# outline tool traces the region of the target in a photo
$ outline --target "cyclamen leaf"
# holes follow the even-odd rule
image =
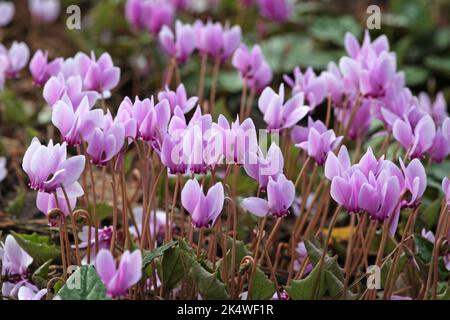
[[[68,279],[64,286],[59,290],[58,295],[62,300],[105,300],[109,298],[106,295],[106,288],[102,282],[94,267],[85,265],[77,269]]]
[[[428,263],[431,261],[433,248],[433,243],[432,243],[426,239],[421,236],[416,234],[414,238],[415,240],[415,244],[418,249],[418,256],[424,263]]]
[[[165,293],[166,292],[174,288],[179,284],[182,279],[191,279],[197,285],[199,292],[203,299],[214,299],[219,300],[228,299],[229,297],[224,284],[219,278],[217,272],[211,272],[196,259],[195,251],[185,242],[180,240],[174,243],[179,245],[177,246],[173,246],[164,250],[161,268],[161,277]]]
[[[276,290],[275,285],[259,267],[257,267],[252,291],[253,297],[251,298],[258,300],[266,300],[272,297]],[[247,247],[243,241],[237,240],[236,243],[236,268],[235,272],[237,272],[239,267],[240,262],[245,256],[252,255],[251,251]],[[230,274],[232,270],[231,265],[231,256],[233,239],[228,237],[227,246],[228,250],[226,255],[227,263],[228,274]],[[223,267],[223,258],[218,263],[218,271],[222,273]]]
[[[327,289],[329,294],[332,299],[337,299],[342,297],[343,295],[344,284],[332,273],[326,270],[325,271],[325,280]],[[346,300],[355,300],[357,296],[350,291],[348,289],[346,295]]]
[[[152,251],[148,251],[144,252],[142,262],[142,269],[146,268],[148,264],[149,264],[156,258],[163,256],[164,252],[169,249],[175,246],[177,243],[176,241],[172,241],[159,247]]]
[[[181,250],[177,247],[173,247],[165,251],[164,251],[161,265],[159,274],[161,278],[164,293],[176,287],[181,280],[183,279],[184,275],[184,267],[181,260]]]
[[[344,280],[344,271],[339,265],[337,261],[337,256],[332,257],[325,255],[323,266],[323,270],[327,270],[334,274],[342,283]],[[304,242],[310,259],[315,267],[320,261],[323,254],[323,249],[309,240],[305,240]]]
[[[52,263],[52,259],[50,259],[42,265],[33,273],[31,278],[32,278],[33,283],[39,287],[39,288],[43,288],[47,287],[48,277],[48,273],[49,267]]]
[[[59,257],[60,253],[60,249],[55,245],[51,244],[49,237],[45,236],[41,236],[36,233],[30,235],[24,234],[19,234],[13,231],[10,231],[21,248],[25,250],[34,260],[38,265],[42,265],[49,260]]]
[[[286,287],[285,289],[289,296],[291,298],[295,300],[306,300],[319,299],[325,295],[327,289],[325,281],[325,272],[322,271],[320,274],[320,282],[318,278],[320,266],[316,265],[312,271],[303,279],[299,280],[293,280],[290,286]],[[314,298],[316,284],[320,286],[317,294]]]
[[[276,291],[276,287],[275,285],[260,268],[257,268],[256,271],[255,277],[253,281],[253,286],[252,299],[255,300],[267,300],[271,298],[275,292]]]
[[[217,273],[211,273],[201,266],[201,264],[195,260],[187,253],[182,251],[183,263],[187,268],[186,272],[191,279],[197,284],[200,294],[203,299],[212,300],[224,300],[229,298],[225,285],[219,279]]]

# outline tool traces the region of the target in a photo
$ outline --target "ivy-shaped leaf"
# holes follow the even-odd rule
[[[184,277],[184,267],[182,262],[181,251],[178,247],[172,247],[164,251],[161,266],[159,272],[161,279],[164,293],[176,287]]]
[[[325,271],[325,280],[327,289],[329,294],[332,299],[337,299],[342,297],[343,295],[344,288],[344,284],[332,273],[326,270]],[[357,296],[357,295],[352,293],[351,291],[347,290],[346,296],[346,300],[355,300]]]
[[[181,253],[183,260],[184,265],[187,267],[187,275],[197,284],[200,294],[203,299],[210,300],[225,300],[230,298],[226,290],[225,284],[219,280],[217,273],[210,273],[204,268],[192,257],[186,252],[182,251]]]
[[[34,260],[38,265],[42,265],[49,260],[59,257],[60,253],[60,248],[50,242],[50,238],[47,236],[42,236],[35,233],[30,235],[26,234],[19,234],[13,231],[10,231],[21,248],[25,250]]]
[[[142,268],[144,269],[156,258],[163,256],[164,252],[169,249],[175,246],[177,243],[176,241],[172,241],[170,242],[165,244],[158,247],[154,250],[152,251],[148,251],[144,252],[142,262]]]
[[[276,290],[275,285],[259,267],[257,267],[252,290],[253,299],[258,300],[266,300],[272,297]],[[247,247],[243,241],[237,240],[236,243],[236,268],[235,272],[237,272],[241,261],[245,256],[251,256],[252,253]],[[227,263],[228,274],[230,274],[232,270],[231,264],[231,260],[232,246],[233,240],[230,236],[227,240],[227,248],[229,248],[226,255]],[[218,271],[222,273],[223,267],[223,259],[218,260]]]
[[[299,280],[293,280],[290,286],[284,287],[290,298],[294,300],[306,300],[319,299],[325,295],[327,289],[325,281],[325,273],[322,271],[320,274],[320,282],[318,278],[319,276],[319,265],[316,265],[312,271],[303,279]],[[314,298],[316,285],[320,285],[319,290]]]
[[[415,244],[418,250],[418,256],[424,263],[428,263],[431,261],[433,248],[433,243],[424,238],[420,235],[416,234],[414,238],[415,240]]]
[[[93,266],[84,265],[77,269],[68,279],[66,283],[63,287],[59,290],[58,295],[62,300],[103,300],[108,299],[106,295],[106,289],[95,269]]]
[[[344,271],[339,265],[337,261],[337,256],[332,257],[325,255],[323,266],[323,270],[328,270],[342,282],[344,281]],[[323,253],[323,249],[319,246],[308,240],[305,240],[304,243],[308,253],[309,259],[315,267],[320,261],[322,257]]]
[[[33,283],[39,287],[40,288],[47,288],[48,276],[49,267],[53,261],[50,259],[42,265],[33,273],[31,278],[32,278]]]
[[[275,285],[260,268],[257,268],[256,271],[255,277],[253,281],[252,298],[254,300],[267,300],[271,298],[275,292],[276,291],[276,287]]]

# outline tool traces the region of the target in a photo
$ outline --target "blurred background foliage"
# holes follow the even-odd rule
[[[318,73],[331,61],[337,62],[345,53],[343,46],[345,32],[350,31],[361,39],[369,16],[367,6],[375,4],[381,8],[381,30],[371,30],[372,38],[384,33],[388,36],[392,49],[396,52],[399,68],[405,71],[407,84],[414,92],[426,91],[432,95],[439,90],[444,91],[448,102],[450,95],[450,0],[347,1],[343,0],[302,1],[296,0],[288,22],[280,24],[262,19],[255,6],[243,7],[239,0],[208,0],[217,4],[204,11],[178,11],[176,18],[186,22],[192,22],[196,19],[210,19],[242,25],[244,42],[250,45],[259,43],[274,72],[273,87],[282,81],[282,74],[291,72],[297,64],[303,69],[310,66]],[[137,33],[133,32],[124,17],[124,0],[89,1],[85,0],[63,0],[63,9],[58,23],[50,25],[33,25],[30,21],[25,1],[19,0],[16,5],[18,12],[14,22],[5,30],[3,42],[18,40],[26,41],[33,51],[40,49],[48,50],[51,57],[72,55],[79,51],[100,53],[108,50],[116,64],[122,68],[122,79],[111,105],[116,107],[124,95],[149,95],[160,88],[162,74],[168,62],[154,36],[147,32]],[[237,107],[241,86],[237,72],[228,65],[220,72],[219,89],[226,101],[222,101],[232,113]],[[194,56],[181,70],[183,83],[192,94],[196,92],[200,59]],[[82,15],[82,30],[70,30],[65,27],[65,8],[72,4],[80,5]],[[20,87],[39,102],[40,91],[21,83]],[[206,0],[192,0],[194,7],[199,8]],[[1,96],[8,100],[12,93],[8,91]],[[12,116],[20,125],[26,120]],[[17,105],[17,100],[8,103]],[[40,123],[46,118],[41,116]]]

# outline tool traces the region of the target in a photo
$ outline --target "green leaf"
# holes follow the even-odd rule
[[[448,78],[450,78],[450,57],[428,56],[425,60],[425,66],[435,71],[444,75]]]
[[[319,276],[319,265],[316,265],[312,271],[303,279],[299,280],[293,280],[290,286],[284,287],[290,298],[294,300],[311,300],[316,298],[319,299],[325,294],[327,289],[325,281],[325,274],[322,269],[320,277],[320,282],[318,278]],[[314,297],[315,286],[320,284],[319,291],[316,297]]]
[[[108,218],[111,218],[112,216],[113,210],[112,206],[106,203],[97,203],[96,206],[96,211],[97,217],[100,222]],[[93,213],[93,208],[91,204],[88,209],[88,211]]]
[[[253,286],[252,299],[255,300],[267,300],[271,298],[275,292],[276,291],[276,287],[275,285],[260,268],[256,269],[255,277],[253,281]]]
[[[19,188],[17,188],[17,192],[16,197],[12,200],[9,203],[6,209],[6,212],[16,216],[20,216],[22,214],[25,207],[26,197],[26,193],[23,189]]]
[[[344,289],[344,285],[342,281],[341,281],[332,273],[326,270],[325,271],[325,278],[326,286],[328,290],[330,297],[334,299],[337,298],[341,298],[343,294]],[[346,296],[346,300],[355,300],[357,296],[357,295],[352,293],[351,291],[347,290]]]
[[[344,271],[339,265],[337,261],[337,256],[332,257],[325,255],[323,266],[323,270],[327,270],[331,272],[338,279],[342,282],[344,281]],[[309,258],[314,266],[318,265],[321,259],[323,254],[323,250],[319,246],[308,240],[304,241],[308,254]]]
[[[403,70],[405,73],[406,84],[409,86],[416,86],[425,83],[429,74],[428,70],[422,67],[418,66],[405,66],[404,65]]]
[[[177,247],[173,247],[164,251],[161,266],[160,276],[161,278],[163,289],[166,292],[176,287],[184,277],[184,273],[185,269],[182,262],[181,250]]]
[[[34,260],[38,265],[42,265],[49,260],[59,257],[60,253],[60,249],[55,245],[51,244],[49,237],[45,236],[41,236],[36,233],[30,235],[26,234],[19,234],[13,231],[10,231],[21,248],[23,248]]]
[[[236,93],[241,91],[243,86],[243,82],[239,75],[237,71],[233,70],[234,71],[224,71],[220,73],[218,80],[218,84],[220,89],[230,93]]]
[[[388,261],[384,263],[381,269],[381,284],[382,288],[385,288],[387,278],[393,262],[394,256],[392,256]],[[404,267],[407,261],[407,256],[403,253],[402,253],[399,258],[399,259],[396,272],[397,273],[393,276],[396,280]]]
[[[343,47],[346,32],[350,32],[358,38],[361,33],[361,28],[359,24],[353,16],[347,15],[343,15],[339,16],[322,16],[315,19],[310,29],[311,34],[317,39],[321,41],[330,42]]]
[[[156,258],[163,256],[164,252],[169,249],[175,246],[177,243],[176,241],[172,241],[170,242],[160,246],[154,250],[152,251],[148,251],[144,252],[142,262],[142,268],[144,269]]]
[[[426,206],[422,214],[422,216],[426,224],[428,230],[429,229],[437,222],[437,221],[440,211],[442,199],[442,197],[440,196],[432,202]]]
[[[260,300],[266,300],[272,297],[276,290],[275,284],[271,281],[263,271],[257,266],[254,280],[253,285],[253,299]],[[240,262],[245,256],[252,255],[251,251],[247,247],[243,241],[237,240],[236,243],[236,265],[235,272],[237,272],[239,267]],[[232,272],[231,260],[231,256],[233,239],[229,236],[227,239],[227,248],[229,248],[226,255],[227,263],[228,275]],[[223,269],[223,260],[219,259],[218,264],[217,270],[218,269],[220,273]]]
[[[230,298],[226,290],[224,283],[219,280],[217,273],[210,273],[204,268],[192,257],[186,251],[182,251],[183,262],[187,268],[186,273],[197,285],[200,293],[203,299],[210,300],[225,300]]]
[[[433,243],[424,238],[420,235],[416,234],[414,238],[415,240],[415,244],[418,250],[418,256],[423,262],[428,263],[431,261],[433,248]]]
[[[440,300],[450,300],[450,289],[448,286],[445,291],[441,294],[437,296],[437,299]]]
[[[95,269],[93,266],[88,266],[84,265],[77,269],[69,278],[64,286],[59,290],[58,295],[63,300],[103,300],[107,299],[106,293],[106,289]]]
[[[22,101],[11,91],[6,89],[0,92],[0,99],[4,105],[3,114],[4,119],[3,120],[6,125],[8,123],[22,125],[26,124],[28,120],[29,114],[27,114],[26,109]]]
[[[33,283],[39,287],[40,288],[45,288],[47,287],[49,266],[51,265],[52,261],[51,259],[50,259],[42,265],[33,273],[31,278],[32,278]]]
[[[183,240],[177,240],[178,246],[173,246],[164,250],[161,268],[161,278],[163,283],[163,287],[165,292],[174,288],[184,279],[190,279],[196,284],[203,299],[230,299],[224,283],[220,281],[219,276],[217,272],[210,272],[206,266],[200,262],[196,260],[196,252]]]

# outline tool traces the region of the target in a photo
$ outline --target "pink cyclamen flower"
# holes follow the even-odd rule
[[[235,121],[230,124],[226,118],[222,115],[219,115],[217,123],[212,124],[212,132],[213,134],[217,133],[220,137],[220,141],[222,142],[222,147],[220,151],[226,162],[227,163],[233,163],[241,165],[250,162],[249,156],[258,152],[258,148],[256,130],[253,121],[249,118],[245,120],[241,123],[238,115]]]
[[[125,295],[128,289],[137,283],[138,283],[142,276],[142,258],[140,250],[136,250],[131,253],[127,250],[122,254],[118,268],[116,268],[116,264],[113,256],[110,251],[106,249],[101,249],[96,256],[95,265],[96,269],[102,281],[105,285],[107,290],[107,294],[112,297],[117,297]]]
[[[310,110],[310,107],[303,105],[304,97],[303,93],[296,94],[290,99],[284,102],[285,96],[284,87],[281,83],[278,94],[269,87],[265,88],[258,101],[258,106],[260,110],[264,115],[264,121],[266,122],[268,131],[278,130],[282,130],[293,126],[307,115]]]
[[[292,11],[292,5],[289,0],[257,0],[257,2],[261,15],[276,22],[281,23],[287,21]]]
[[[132,109],[133,116],[137,124],[137,137],[148,142],[156,143],[156,148],[159,149],[166,132],[170,118],[170,106],[168,100],[164,99],[155,105],[153,97],[149,99],[147,98],[141,101],[137,96]]]
[[[194,50],[195,48],[195,37],[194,30],[192,26],[188,24],[183,24],[181,21],[177,20],[175,24],[175,32],[172,31],[168,26],[164,25],[159,33],[159,41],[163,48],[170,57],[175,58],[178,64],[182,64],[186,62]]]
[[[193,109],[196,105],[198,101],[198,97],[195,96],[188,98],[184,85],[180,84],[177,88],[176,91],[172,91],[166,86],[165,90],[158,93],[158,98],[159,102],[165,99],[169,102],[170,109],[172,114],[173,114],[176,107],[179,107],[182,112],[186,114]]]
[[[327,70],[322,72],[320,76],[324,81],[327,88],[327,93],[331,98],[335,106],[339,107],[342,103],[344,92],[344,88],[343,84],[342,75],[338,67],[334,62],[330,62],[327,66]]]
[[[256,44],[250,51],[243,43],[235,52],[232,59],[232,64],[239,72],[240,76],[249,88],[254,91],[259,92],[263,88],[269,84],[272,78],[272,70],[265,60],[260,47]]]
[[[84,169],[85,161],[85,157],[82,155],[75,156],[67,159],[66,143],[58,144],[54,145],[51,139],[47,146],[41,144],[37,138],[33,138],[32,142],[26,151],[23,159],[22,168],[28,175],[30,180],[29,184],[32,189],[50,193],[54,191],[62,185],[67,188],[72,185],[77,181]]]
[[[324,173],[326,178],[330,180],[337,176],[342,177],[351,172],[351,163],[349,154],[347,149],[344,144],[340,149],[337,157],[333,152],[329,151],[325,164]]]
[[[205,133],[210,132],[212,121],[211,114],[202,115],[199,105],[188,124],[186,121],[185,115],[177,105],[173,116],[168,127],[168,132],[164,138],[161,154],[161,160],[168,168],[171,174],[183,174],[190,170],[191,172],[204,173],[215,163],[216,158],[211,158],[205,156],[209,140]],[[214,139],[217,135],[213,134]]]
[[[6,157],[0,157],[0,182],[4,180],[8,174],[7,165]]]
[[[295,260],[294,261],[293,268],[295,271],[299,271],[306,258],[308,258],[308,253],[304,242],[302,241],[297,243],[296,250],[297,259]],[[304,272],[304,276],[308,274],[312,271],[313,267],[312,263],[310,262],[309,262],[306,267]]]
[[[437,126],[441,126],[445,118],[448,117],[446,101],[442,92],[437,93],[436,97],[434,102],[432,102],[429,96],[425,92],[421,92],[418,97],[419,103],[419,107],[430,115],[431,115]]]
[[[270,178],[276,180],[282,174],[284,166],[284,158],[280,148],[274,143],[272,143],[265,157],[260,149],[258,152],[253,154],[255,158],[251,158],[246,162],[244,164],[244,168],[248,176],[249,176],[259,183],[259,187],[262,191],[266,191],[267,186]]]
[[[43,23],[51,23],[55,21],[58,17],[60,13],[60,0],[28,0],[28,3],[31,14],[38,22]]]
[[[313,126],[309,130],[308,138],[307,140],[296,145],[307,152],[309,156],[313,158],[316,162],[320,166],[324,164],[329,151],[333,151],[342,142],[343,136],[337,137],[332,129],[324,131],[315,129]]]
[[[329,152],[324,167],[325,177],[331,181],[331,187],[330,192],[331,196],[337,203],[341,205],[350,213],[358,212],[361,211],[358,200],[358,197],[362,184],[368,180],[363,173],[355,166],[351,166],[350,158],[346,147],[345,145],[341,147],[337,157],[333,152]]]
[[[294,77],[292,78],[287,75],[284,75],[284,80],[293,90],[293,94],[303,92],[305,97],[306,101],[313,111],[317,105],[321,104],[325,98],[327,94],[327,85],[325,79],[321,76],[316,75],[310,66],[303,74],[300,67],[296,67],[293,73]]]
[[[146,27],[146,23],[144,17],[148,17],[150,13],[150,6],[147,1],[139,0],[128,0],[125,5],[125,15],[128,22],[136,29],[140,31]]]
[[[0,1],[0,27],[3,27],[9,24],[12,20],[14,16],[15,12],[15,8],[14,3],[10,2],[2,1]]]
[[[175,137],[169,134],[166,134],[162,144],[161,151],[161,160],[162,164],[168,168],[170,174],[182,175],[187,173],[189,168],[189,163],[184,155],[183,145],[181,137]]]
[[[236,50],[237,49],[238,49],[241,43],[241,38],[242,38],[240,26],[236,25],[230,28],[226,26],[223,31],[223,47],[221,51],[221,59],[222,63],[224,62],[233,55]]]
[[[69,202],[70,208],[69,207],[63,191],[61,188],[57,188],[56,191],[58,202],[56,201],[54,193],[38,192],[36,200],[36,205],[39,210],[46,215],[51,210],[57,208],[61,209],[65,216],[70,215],[70,210],[74,210],[77,202],[77,198],[83,196],[84,192],[82,188],[78,182],[76,182],[70,186],[64,188],[68,198]]]
[[[364,210],[369,214],[371,218],[376,219],[383,222],[385,219],[393,217],[399,209],[401,191],[401,187],[398,179],[394,176],[382,175],[375,177],[371,171],[368,181],[362,184],[358,199],[360,208]],[[346,190],[342,190],[343,194]]]
[[[33,258],[24,250],[19,246],[15,239],[12,235],[7,235],[4,245],[0,249],[0,256],[2,263],[2,268],[1,272],[2,276],[17,276],[22,280],[27,274],[27,270],[33,261]]]
[[[40,86],[44,85],[49,78],[58,74],[62,66],[63,62],[63,58],[58,58],[48,63],[48,54],[46,51],[45,53],[38,49],[35,53],[30,62],[29,67],[30,71],[32,75],[34,84]]]
[[[127,20],[136,30],[141,31],[146,29],[156,35],[160,32],[163,25],[171,25],[175,14],[175,6],[169,2],[161,0],[127,0],[125,7],[125,13]]]
[[[146,28],[151,32],[156,35],[160,32],[161,28],[165,25],[172,25],[175,14],[175,8],[173,4],[164,0],[150,0],[150,17],[143,16],[144,19],[146,19]]]
[[[197,48],[201,54],[206,55],[214,60],[219,59],[222,63],[231,56],[239,46],[241,42],[241,30],[239,26],[227,27],[224,28],[221,23],[208,21],[205,25],[202,21],[197,20],[194,24],[195,39]]]
[[[97,127],[101,126],[103,119],[103,113],[101,109],[89,110],[89,105],[87,97],[84,97],[79,106],[74,107],[67,95],[64,95],[62,99],[55,103],[52,110],[52,122],[59,130],[63,139],[68,145],[73,146],[79,145],[82,141],[83,138],[87,138]]]
[[[96,91],[101,94],[104,99],[110,97],[111,93],[110,91],[118,85],[120,78],[120,68],[114,66],[111,56],[107,53],[103,53],[97,61],[94,52],[92,52],[89,62],[82,63],[80,66],[81,70],[81,74],[84,74],[84,89]],[[83,59],[86,60],[87,56]]]
[[[438,128],[434,137],[432,145],[428,152],[430,156],[433,161],[439,163],[445,160],[446,158],[450,153],[450,139],[449,139],[443,134],[442,129],[443,128]]]
[[[103,122],[100,127],[96,127],[86,140],[88,144],[87,150],[86,150],[90,157],[92,163],[98,166],[104,166],[115,156],[121,151],[125,141],[125,129],[122,123],[114,123],[111,115],[108,110],[107,114],[103,118]]]
[[[289,209],[293,204],[295,196],[295,187],[292,181],[288,180],[287,179],[284,174],[280,174],[276,180],[273,180],[270,176],[267,186],[267,200],[255,197],[250,197],[243,200],[242,205],[246,210],[259,217],[264,217],[269,214],[278,218],[283,217],[289,214]]]
[[[436,129],[433,119],[428,115],[424,115],[417,123],[414,127],[413,127],[408,119],[402,120],[398,119],[394,122],[393,131],[393,136],[407,151],[411,159],[412,158],[421,158],[432,146],[434,135],[435,137]]]
[[[307,141],[308,139],[310,129],[313,128],[317,131],[322,133],[327,131],[327,128],[323,122],[319,120],[314,121],[309,115],[307,126],[305,126],[297,125],[292,128],[291,135],[291,139],[294,144],[298,144]]]
[[[208,228],[214,225],[222,210],[224,202],[224,192],[222,183],[219,182],[209,189],[206,196],[197,180],[191,178],[185,185],[181,194],[181,199],[183,207],[188,211],[191,216],[193,226],[197,228]]]
[[[74,106],[78,106],[85,97],[87,97],[89,104],[89,108],[92,108],[95,104],[99,96],[97,92],[93,91],[89,91],[83,90],[83,81],[81,75],[72,76],[65,78],[63,74],[59,73],[57,77],[54,76],[49,79],[44,86],[43,91],[43,96],[45,100],[51,108],[58,101],[66,94]]]
[[[125,97],[119,107],[115,118],[114,119],[114,123],[120,123],[124,126],[125,132],[125,137],[128,137],[130,141],[130,139],[136,139],[137,135],[137,123],[133,116],[133,103],[129,97]]]
[[[447,206],[450,206],[450,180],[446,177],[445,176],[442,182],[442,189],[444,193],[447,204]]]
[[[404,186],[405,190],[408,190],[411,195],[410,200],[405,203],[404,206],[409,207],[416,207],[420,202],[421,198],[426,190],[427,182],[427,178],[424,166],[422,164],[419,159],[413,159],[406,168],[401,158],[400,163],[404,176]]]
[[[10,48],[6,49],[1,43],[0,46],[0,70],[3,70],[7,78],[16,78],[19,74],[22,69],[27,65],[29,58],[30,54],[28,46],[23,42],[18,42],[14,41]]]
[[[357,165],[357,168],[363,173],[366,178],[368,178],[371,171],[375,176],[378,176],[382,169],[384,169],[383,165],[387,164],[386,163],[384,159],[384,155],[382,155],[378,160],[375,156],[373,152],[371,147],[368,147],[368,149],[364,155],[362,157]],[[398,167],[395,168],[398,169]]]
[[[47,289],[42,289],[38,291],[30,288],[31,287],[25,286],[21,286],[18,292],[18,300],[41,300],[47,293]]]

